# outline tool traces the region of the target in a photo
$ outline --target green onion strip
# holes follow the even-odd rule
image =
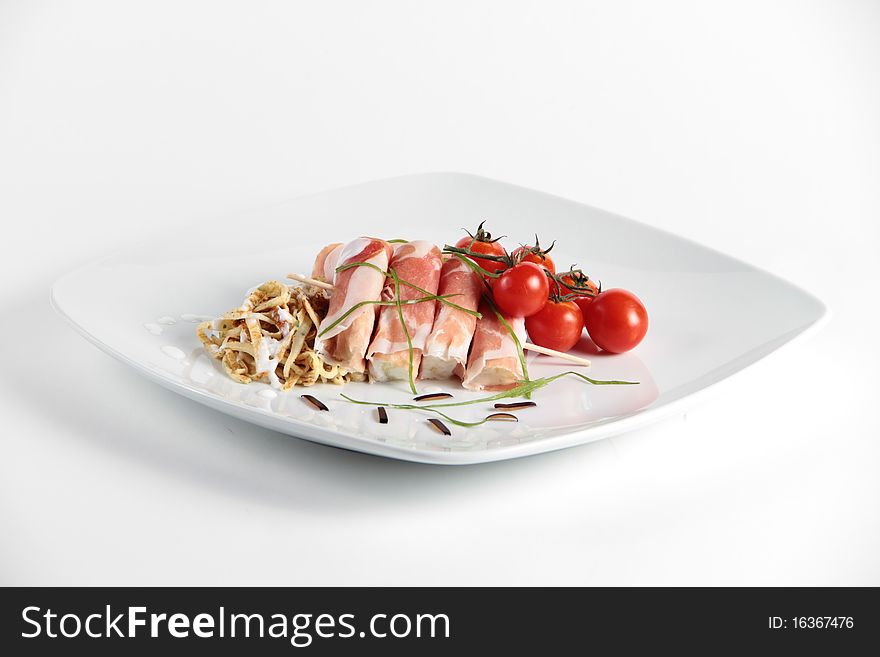
[[[410,388],[414,395],[418,393],[415,383],[414,370],[414,350],[409,332],[403,315],[402,306],[429,301],[438,301],[481,319],[481,313],[463,307],[448,300],[449,298],[460,294],[437,295],[408,281],[401,279],[393,269],[389,267],[387,272],[376,265],[368,262],[353,262],[337,267],[335,272],[341,272],[354,267],[367,266],[392,279],[394,283],[395,295],[393,301],[363,301],[355,304],[336,320],[326,327],[322,328],[318,335],[320,337],[336,326],[356,310],[362,306],[370,304],[390,306],[396,306],[403,331],[407,341],[409,361],[408,368],[408,380]],[[421,299],[407,300],[400,300],[400,285],[405,285],[425,295]]]
[[[501,274],[498,272],[491,272],[480,266],[469,256],[463,253],[456,251],[451,251],[452,247],[447,246],[444,247],[444,252],[453,255],[460,260],[475,272],[485,277],[495,278],[499,278]]]
[[[326,327],[321,329],[317,336],[320,337],[335,327],[358,309],[366,305],[393,306],[397,305],[396,301],[366,300],[355,304],[336,320]],[[440,296],[432,295],[416,299],[400,301],[401,305],[410,305],[424,302],[436,299],[442,301],[449,297],[457,295],[444,295]]]
[[[481,313],[467,309],[448,300],[452,297],[461,295],[455,294],[440,295],[432,294],[422,288],[418,287],[403,279],[399,279],[400,284],[408,286],[426,295],[422,298],[409,300],[402,300],[400,304],[409,305],[434,300],[463,311],[481,319]],[[355,304],[336,320],[329,325],[321,328],[318,337],[322,336],[343,321],[356,310],[365,305],[396,306],[396,301],[367,300]],[[335,271],[339,272],[357,266],[366,266],[372,268],[385,275],[388,273],[372,263],[364,262],[355,262],[340,266]]]
[[[489,295],[484,295],[484,298],[490,306],[498,319],[509,333],[516,346],[518,351],[518,355],[523,373],[524,381],[529,382],[529,376],[524,351],[521,342],[513,329],[503,316]],[[530,399],[530,391],[524,395],[526,399]]]
[[[381,406],[386,405],[396,409],[405,410],[414,410],[437,414],[456,426],[469,427],[476,427],[481,425],[488,421],[488,419],[472,422],[467,422],[453,418],[443,412],[432,409],[425,406],[421,406],[413,404],[381,404],[353,399],[340,392],[341,397],[350,402],[355,404],[375,406]]]
[[[498,309],[490,295],[487,294],[483,297],[490,306],[498,319],[508,332],[513,340],[517,348],[518,356],[523,372],[524,380],[529,382],[529,375],[524,351],[521,343],[515,332]],[[456,247],[445,245],[443,250],[450,253],[456,257],[477,273],[485,276],[498,277],[498,273],[490,272],[479,266],[469,255]],[[530,391],[524,395],[528,400],[530,397]]]
[[[413,374],[414,366],[414,351],[411,337],[404,318],[400,294],[400,280],[396,272],[393,268],[389,267],[388,273],[392,278],[394,282],[396,307],[401,326],[407,341],[408,349],[408,382],[413,395],[418,395]]]
[[[447,300],[451,296],[461,296],[461,293],[439,296],[406,280],[401,278],[399,280],[400,284],[411,288],[424,294],[426,298],[418,300],[418,302],[431,300],[435,300],[462,311],[479,319],[482,315],[478,312],[464,307]],[[366,266],[374,269],[384,275],[388,273],[372,263],[366,262],[353,262],[337,267],[336,271],[339,272],[358,266]],[[410,303],[406,301],[402,303]]]
[[[377,406],[384,406],[404,410],[415,410],[435,413],[456,425],[466,427],[472,427],[479,426],[485,423],[487,419],[474,422],[467,422],[455,419],[437,409],[493,402],[514,397],[527,397],[533,392],[548,385],[554,381],[568,375],[573,375],[593,385],[638,385],[640,382],[635,382],[615,380],[598,380],[573,371],[567,371],[548,377],[544,377],[522,382],[513,388],[485,397],[464,401],[422,405],[408,404],[397,404],[386,402],[373,402],[354,399],[340,392],[340,396],[351,403],[362,405]]]

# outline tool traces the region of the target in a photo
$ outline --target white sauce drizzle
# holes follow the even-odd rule
[[[255,360],[256,370],[257,374],[266,373],[273,388],[281,388],[281,382],[276,372],[278,362],[275,356],[277,353],[281,342],[273,338],[264,336],[260,341]]]
[[[291,330],[291,325],[295,323],[295,319],[286,307],[278,307],[277,311],[277,315],[280,322],[280,329],[284,338],[288,336]]]
[[[180,320],[195,323],[200,323],[212,319],[212,317],[210,316],[194,314],[187,313],[180,316]]]
[[[165,345],[161,347],[161,351],[167,356],[174,359],[179,360],[184,360],[186,356],[184,352],[178,348],[170,345]]]

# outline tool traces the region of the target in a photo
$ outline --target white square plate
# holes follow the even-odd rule
[[[778,277],[674,235],[579,203],[484,178],[460,174],[424,174],[384,180],[301,198],[284,204],[179,231],[68,273],[52,287],[53,306],[94,344],[165,387],[230,415],[308,440],[389,457],[439,464],[467,464],[524,456],[593,441],[657,419],[714,384],[753,363],[819,323],[827,313],[820,300]],[[509,235],[508,245],[530,240],[537,226],[543,241],[560,240],[553,254],[560,267],[576,263],[595,279],[636,292],[650,312],[650,329],[643,343],[631,353],[615,356],[590,353],[586,338],[579,347],[593,360],[590,377],[639,381],[638,386],[592,386],[576,379],[563,379],[535,393],[536,408],[518,412],[520,423],[495,423],[472,429],[452,426],[452,437],[441,436],[420,412],[390,411],[390,424],[379,425],[373,408],[350,404],[337,396],[343,390],[352,397],[373,401],[406,402],[412,398],[404,384],[348,384],[343,388],[327,385],[307,389],[330,406],[331,412],[318,412],[300,398],[303,388],[277,394],[264,384],[241,385],[231,381],[203,351],[194,333],[196,317],[217,316],[239,304],[250,287],[293,271],[309,272],[316,251],[327,242],[345,241],[361,234],[452,242],[484,218],[493,232]],[[572,368],[547,356],[529,356],[530,375],[537,377]],[[450,409],[449,414],[464,420],[484,418],[491,404]],[[452,384],[422,383],[423,391],[449,389],[459,401],[478,396]]]

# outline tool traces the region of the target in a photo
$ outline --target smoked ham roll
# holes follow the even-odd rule
[[[364,359],[376,319],[376,304],[365,304],[345,316],[357,303],[380,300],[392,251],[391,245],[378,238],[360,237],[340,248],[335,265],[331,270],[334,274],[332,281],[335,287],[331,296],[327,315],[322,322],[315,340],[315,350],[328,362],[338,365],[348,373],[363,374],[366,367]],[[365,266],[357,266],[335,273],[336,266],[365,261],[374,265],[381,271]],[[322,268],[326,271],[334,250],[330,249],[325,256]]]
[[[454,375],[463,379],[469,350],[477,322],[477,317],[443,303],[437,303],[433,328],[426,342],[421,367],[421,379],[444,379]],[[448,300],[469,310],[476,311],[484,288],[481,277],[457,257],[450,257],[443,263],[438,291],[438,295],[455,295]]]
[[[499,320],[491,306],[485,300],[480,303],[479,310],[483,317],[477,321],[471,351],[462,385],[465,389],[499,391],[509,389],[516,386],[524,377],[517,347],[509,332]],[[522,344],[526,337],[524,318],[504,317]]]
[[[333,243],[324,247],[317,255],[312,270],[311,277],[332,284],[335,279],[335,270],[338,265],[339,257],[344,247],[343,243]]]
[[[379,315],[377,331],[367,352],[370,377],[374,381],[405,380],[409,378],[410,354],[404,329],[396,306],[382,306]],[[441,256],[438,247],[427,241],[413,241],[396,245],[390,264],[399,278],[421,288],[431,294],[437,294],[441,269]],[[412,345],[412,369],[414,377],[418,375],[422,353],[433,325],[436,301],[432,300],[400,307]],[[400,283],[400,301],[424,298],[425,293]],[[382,296],[383,300],[395,300],[394,281],[388,276]]]

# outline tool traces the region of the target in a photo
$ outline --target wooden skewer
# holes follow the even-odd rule
[[[299,274],[295,273],[288,273],[287,278],[328,290],[334,290],[334,285]]]
[[[523,349],[562,359],[586,367],[591,366],[591,362],[587,359],[530,343],[526,342],[522,344]],[[295,273],[288,273],[287,278],[318,287],[329,290],[334,290],[334,285],[299,274]]]
[[[526,342],[522,344],[523,349],[532,351],[566,360],[573,363],[587,367],[591,366],[591,362],[587,359],[541,346]]]

